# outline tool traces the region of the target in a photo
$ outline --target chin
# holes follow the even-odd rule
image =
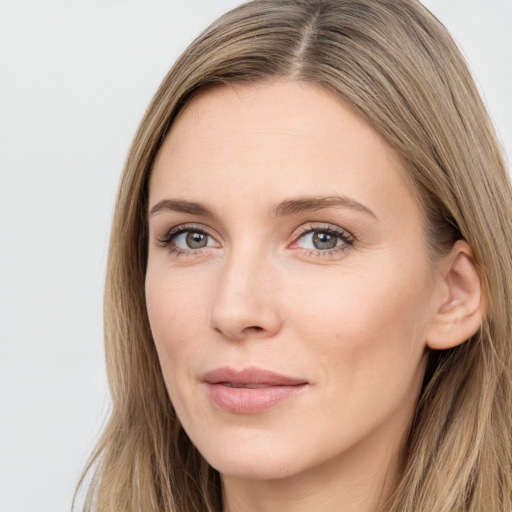
[[[258,443],[253,439],[248,442],[240,442],[218,443],[211,445],[205,450],[200,451],[209,464],[223,476],[240,479],[263,480],[272,480],[290,477],[304,469],[300,467],[305,460],[304,453],[301,454],[300,447],[288,446],[281,441],[272,443],[269,439]]]
[[[240,459],[236,456],[218,461],[207,461],[224,477],[245,480],[275,480],[284,479],[292,476],[300,472],[297,467],[289,461],[280,460],[273,457],[263,455],[254,457],[252,460]]]

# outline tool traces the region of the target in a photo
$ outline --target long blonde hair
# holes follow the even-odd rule
[[[165,512],[221,511],[219,475],[202,458],[181,428],[166,392],[151,334],[145,306],[144,285],[147,254],[147,186],[153,160],[174,119],[196,93],[208,87],[231,83],[254,83],[282,78],[318,83],[339,97],[380,133],[402,158],[425,212],[427,235],[433,252],[440,252],[459,237],[470,243],[486,290],[487,316],[478,333],[456,349],[430,353],[430,363],[407,441],[398,483],[384,511],[389,512],[510,512],[512,508],[512,194],[503,159],[490,121],[463,58],[445,28],[416,0],[254,0],[224,15],[192,43],[165,78],[143,118],[128,155],[118,195],[111,236],[105,297],[105,328],[107,367],[112,397],[111,417],[85,471],[92,474],[84,510],[103,512]]]

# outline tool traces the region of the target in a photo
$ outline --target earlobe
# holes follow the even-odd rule
[[[442,293],[438,294],[443,298],[436,305],[435,313],[427,335],[427,344],[431,349],[442,350],[458,346],[473,336],[480,327],[485,315],[485,303],[481,278],[478,268],[473,259],[472,251],[467,242],[459,240],[454,245],[449,255],[443,259],[441,281]]]

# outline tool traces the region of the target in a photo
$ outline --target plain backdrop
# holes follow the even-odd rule
[[[91,1],[33,2],[0,0],[0,512],[56,512],[69,510],[74,487],[108,411],[109,399],[103,359],[102,300],[109,227],[116,187],[131,138],[148,103],[167,70],[192,39],[221,13],[239,3],[235,0],[140,1]],[[508,155],[512,154],[512,0],[425,0],[425,4],[448,26],[467,57]]]

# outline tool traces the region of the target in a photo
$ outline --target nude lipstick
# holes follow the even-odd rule
[[[304,380],[288,377],[274,372],[253,367],[238,370],[228,367],[221,367],[207,373],[201,378],[206,386],[209,398],[219,409],[238,414],[256,414],[264,411],[295,396],[307,386],[308,382]]]

